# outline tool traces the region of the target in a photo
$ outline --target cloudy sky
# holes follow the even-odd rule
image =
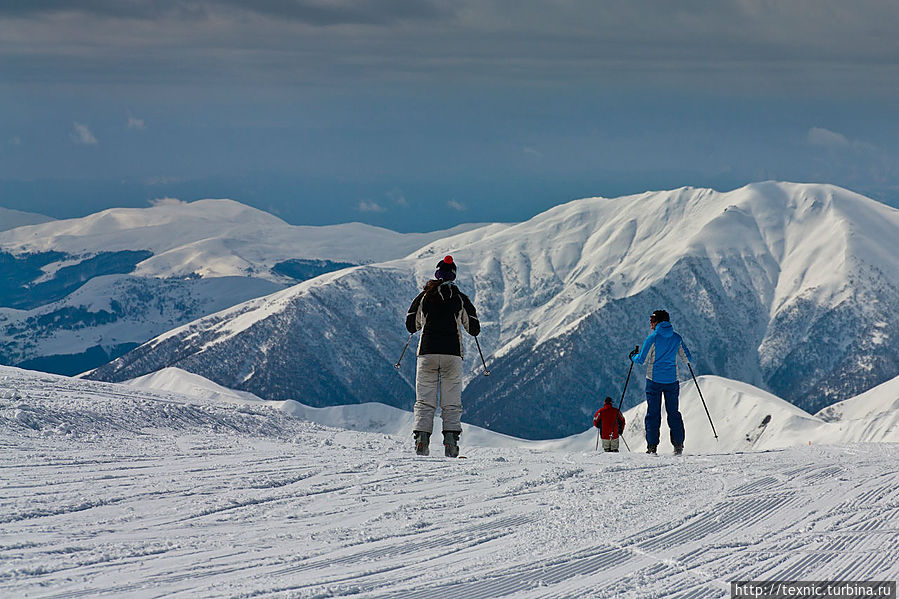
[[[65,218],[113,206],[145,206],[159,198],[229,197],[273,212],[295,224],[323,224],[356,220],[405,231],[430,230],[464,222],[524,220],[553,205],[579,197],[630,193],[689,185],[723,190],[766,179],[836,183],[899,206],[899,4],[893,0],[564,0],[552,1],[508,0],[3,0],[0,4],[0,205]]]

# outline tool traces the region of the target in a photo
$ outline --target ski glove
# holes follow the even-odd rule
[[[635,356],[639,354],[639,346],[638,346],[628,354],[629,359],[631,359]]]

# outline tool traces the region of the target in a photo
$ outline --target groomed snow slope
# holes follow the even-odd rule
[[[675,457],[467,446],[464,459],[412,456],[408,437],[334,429],[293,418],[271,404],[220,402],[166,392],[78,380],[0,367],[0,444],[4,458],[0,474],[0,595],[38,597],[250,596],[396,598],[460,597],[465,599],[618,597],[727,598],[731,579],[829,580],[895,580],[899,573],[894,551],[899,539],[899,474],[893,466],[899,454],[897,444],[817,446],[776,451]]]

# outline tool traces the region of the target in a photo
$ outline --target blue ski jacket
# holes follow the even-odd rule
[[[671,383],[679,380],[677,366],[677,360],[678,354],[688,362],[692,359],[691,354],[680,335],[675,332],[670,322],[664,321],[657,324],[652,333],[646,338],[639,353],[632,358],[633,362],[637,364],[647,364],[646,373],[646,378],[658,383]]]

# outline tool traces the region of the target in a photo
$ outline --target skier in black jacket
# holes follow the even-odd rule
[[[480,327],[475,308],[467,296],[452,282],[456,277],[456,266],[451,256],[446,256],[437,266],[434,278],[426,283],[423,290],[412,302],[406,317],[406,328],[411,333],[422,329],[418,350],[413,432],[417,455],[427,455],[439,393],[445,452],[446,457],[457,457],[459,452],[458,442],[461,432],[461,417],[462,359],[463,353],[462,328],[474,337],[480,333]]]

